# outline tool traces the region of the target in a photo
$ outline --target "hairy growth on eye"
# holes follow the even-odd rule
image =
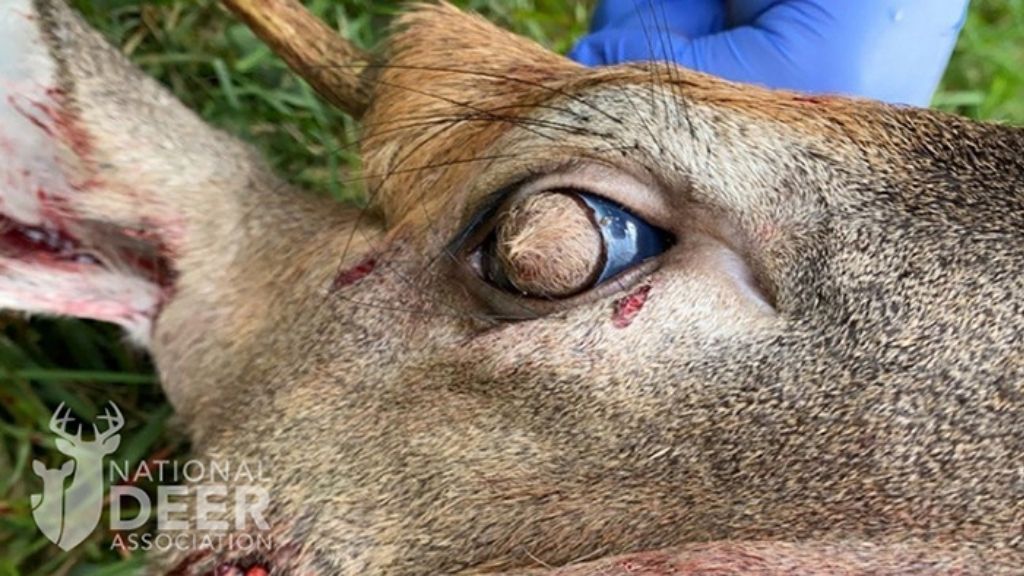
[[[555,192],[538,194],[527,198],[513,206],[502,220],[496,231],[496,254],[510,283],[516,288],[527,294],[543,297],[557,297],[569,295],[578,291],[590,283],[602,258],[602,239],[592,220],[590,210],[577,199],[569,195]]]

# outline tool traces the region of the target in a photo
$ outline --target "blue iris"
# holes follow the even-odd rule
[[[604,266],[595,283],[599,284],[646,260],[657,256],[666,251],[671,245],[671,238],[664,232],[633,215],[617,204],[599,197],[583,193],[577,193],[579,198],[593,211],[594,220],[603,238],[606,258]]]

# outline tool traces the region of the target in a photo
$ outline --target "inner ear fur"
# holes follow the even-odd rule
[[[207,125],[154,80],[141,73],[61,0],[10,0],[0,5],[0,224],[0,307],[36,313],[71,315],[121,324],[137,341],[148,344],[156,316],[170,299],[189,292],[206,295],[208,300],[234,289],[238,268],[255,256],[245,240],[274,234],[277,207],[294,205],[299,195],[276,179],[247,145]],[[318,200],[301,198],[302,204]]]

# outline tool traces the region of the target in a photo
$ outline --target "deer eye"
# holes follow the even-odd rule
[[[600,284],[639,264],[664,252],[671,245],[671,236],[634,215],[618,204],[597,196],[573,190],[555,190],[533,194],[519,198],[498,214],[493,230],[480,247],[477,264],[484,279],[501,289],[528,297],[553,299],[570,297]]]

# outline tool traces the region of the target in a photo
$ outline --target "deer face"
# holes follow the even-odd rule
[[[812,99],[730,84],[665,65],[587,70],[447,6],[419,8],[404,17],[374,80],[361,149],[371,211],[359,212],[293,193],[266,172],[242,145],[206,127],[114,56],[62,6],[44,8],[42,33],[28,43],[53,67],[51,75],[11,93],[0,127],[17,126],[23,142],[7,174],[29,169],[28,183],[12,188],[21,212],[7,209],[1,294],[20,307],[121,321],[152,349],[167,392],[203,457],[260,460],[272,480],[273,519],[285,542],[272,562],[278,569],[322,573],[431,573],[520,567],[707,541],[866,542],[901,550],[894,555],[856,547],[849,562],[874,568],[915,565],[917,546],[952,562],[980,553],[990,567],[1019,558],[1021,506],[1021,279],[1021,132],[930,113],[839,99]],[[38,157],[60,192],[34,195]],[[217,560],[191,565],[173,556],[161,562],[191,574]],[[783,544],[758,552],[767,562],[789,551]],[[17,292],[50,280],[43,294]]]

